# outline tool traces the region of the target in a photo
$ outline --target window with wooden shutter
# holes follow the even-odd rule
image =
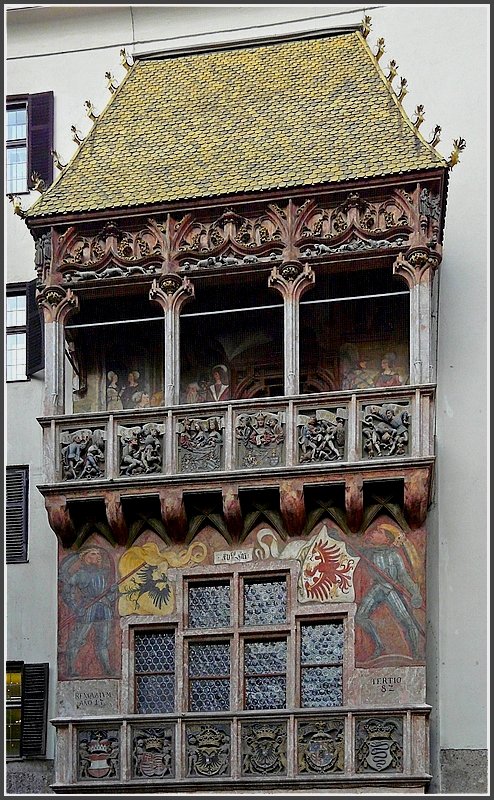
[[[26,284],[26,315],[27,319],[26,344],[26,375],[29,377],[44,368],[44,326],[41,312],[36,303],[36,288],[37,280],[34,279]]]
[[[6,564],[27,562],[28,506],[28,467],[24,466],[6,467]]]
[[[26,193],[41,179],[47,188],[53,180],[54,112],[54,96],[52,91],[28,95],[8,96],[5,122],[6,156],[6,194],[15,194]]]
[[[48,689],[49,663],[27,664],[21,662],[6,662],[6,758],[31,757],[45,756],[46,748]]]
[[[28,175],[30,183],[34,174],[38,175],[44,182],[47,187],[53,182],[53,159],[52,155],[53,145],[53,122],[54,98],[52,91],[29,95],[28,104]]]

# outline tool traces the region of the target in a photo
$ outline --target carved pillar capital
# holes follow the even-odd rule
[[[158,302],[165,312],[169,310],[179,311],[182,305],[186,302],[194,298],[194,287],[191,281],[187,277],[181,278],[176,273],[170,273],[162,276],[158,279],[154,279],[149,294],[150,300]]]
[[[426,247],[417,247],[409,250],[404,254],[400,252],[397,257],[393,265],[393,274],[401,276],[407,281],[409,288],[420,284],[426,282],[439,266],[441,259],[441,253],[430,249]]]
[[[278,291],[282,295],[284,300],[297,300],[302,296],[304,292],[314,284],[315,280],[315,275],[312,269],[307,263],[303,266],[299,261],[289,261],[282,264],[279,268],[275,266],[272,270],[268,279],[268,286]]]
[[[37,304],[43,312],[45,321],[47,323],[57,322],[63,325],[69,315],[79,310],[79,302],[78,298],[70,288],[66,290],[59,286],[51,286],[38,293],[36,299]]]

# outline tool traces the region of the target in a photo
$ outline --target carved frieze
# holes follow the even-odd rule
[[[259,411],[255,412],[238,414],[235,421],[235,435],[237,442],[237,468],[252,468],[283,465],[284,459],[284,446],[285,440],[284,421],[284,412]]]
[[[299,721],[297,733],[298,772],[302,774],[330,774],[344,772],[344,755],[345,751],[344,740],[345,723],[343,718],[316,719],[309,721]]]
[[[285,775],[287,768],[287,736],[286,723],[270,721],[242,723],[242,774],[247,775]]]
[[[105,443],[106,431],[102,429],[92,429],[86,428],[73,431],[62,430],[60,435],[61,449],[62,480],[92,480],[102,478],[105,474]]]
[[[409,454],[409,431],[411,419],[409,402],[405,401],[398,403],[385,403],[378,405],[365,405],[361,409],[362,458],[368,458],[394,456],[405,456]]]
[[[223,440],[224,418],[213,416],[206,418],[181,418],[178,422],[178,471],[184,473],[203,471],[211,471],[221,469],[223,462]]]
[[[356,770],[358,773],[403,772],[403,718],[395,716],[384,717],[379,716],[356,720],[355,747]]]
[[[217,722],[209,724],[203,723],[186,725],[186,761],[188,777],[207,777],[226,776],[230,775],[230,763],[231,743],[230,724],[221,722]]]
[[[118,729],[98,728],[96,729],[78,731],[77,772],[79,780],[97,781],[112,780],[120,778],[120,733]]]
[[[163,454],[162,441],[164,430],[164,425],[156,422],[151,422],[141,425],[135,425],[131,427],[118,426],[118,435],[120,439],[120,475],[125,476],[148,474],[157,474],[162,472]]]
[[[174,725],[164,727],[133,727],[132,732],[132,778],[162,778],[174,776]]]
[[[329,409],[306,410],[299,412],[297,424],[299,429],[298,440],[298,453],[299,463],[314,463],[343,460],[345,458],[346,424],[348,413],[347,408],[333,408]]]

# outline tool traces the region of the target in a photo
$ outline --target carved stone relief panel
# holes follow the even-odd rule
[[[392,772],[403,772],[403,718],[395,716],[375,716],[356,720],[355,737],[355,748],[356,772],[361,773]]]
[[[231,735],[229,722],[215,722],[210,724],[206,723],[188,724],[185,731],[186,751],[186,773],[188,777],[203,777],[230,776]]]
[[[346,428],[348,412],[346,407],[336,408],[309,410],[304,409],[299,411],[297,423],[298,427],[298,455],[299,463],[313,463],[344,460],[345,456]]]
[[[92,429],[86,428],[73,431],[65,430],[61,432],[61,458],[62,480],[88,480],[102,478],[105,474],[105,443],[106,431],[102,429]]]
[[[163,454],[162,442],[164,430],[164,424],[150,422],[142,425],[135,425],[131,427],[118,426],[118,435],[120,439],[120,476],[126,476],[148,474],[158,474],[162,472]]]
[[[202,471],[213,471],[223,468],[223,440],[224,418],[215,416],[198,418],[186,417],[179,419],[178,424],[178,472],[187,473]]]
[[[120,779],[120,731],[116,728],[94,728],[96,729],[78,731],[77,774],[79,780],[90,780],[99,781]]]
[[[242,775],[285,775],[287,770],[287,735],[286,722],[268,721],[243,723],[241,727],[242,757]]]
[[[300,774],[330,774],[343,772],[344,768],[345,742],[345,723],[343,718],[314,719],[309,721],[299,720],[297,730],[297,769]]]
[[[237,468],[253,468],[275,466],[279,466],[284,463],[285,449],[284,413],[268,411],[255,412],[238,414],[235,421],[235,435],[237,442]]]
[[[136,726],[132,728],[132,778],[166,778],[174,776],[174,748],[175,730],[174,725],[162,727],[150,727]]]
[[[394,456],[401,457],[409,455],[410,451],[409,431],[411,422],[410,403],[406,401],[398,403],[389,402],[376,405],[362,405],[361,412],[362,458],[374,458]]]

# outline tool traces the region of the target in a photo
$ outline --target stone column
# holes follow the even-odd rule
[[[400,253],[393,265],[393,274],[402,276],[406,280],[410,290],[410,385],[435,382],[435,370],[434,355],[432,346],[433,338],[433,325],[437,325],[437,316],[433,317],[432,288],[434,273],[440,263],[440,256],[427,248],[415,248],[404,255]]]
[[[173,273],[154,280],[149,293],[150,299],[158,302],[164,312],[164,405],[176,405],[179,401],[180,373],[180,339],[179,320],[181,307],[188,301],[194,298],[194,287],[188,278],[181,278]]]
[[[284,392],[287,396],[299,394],[299,301],[301,297],[315,282],[315,274],[307,263],[304,267],[297,261],[291,261],[283,264],[280,268],[274,267],[268,279],[268,286],[276,290],[282,295],[284,303]]]
[[[69,315],[78,310],[79,306],[79,300],[70,289],[66,290],[58,286],[52,286],[45,289],[37,295],[36,302],[43,312],[44,316],[44,332],[45,372],[43,412],[45,416],[59,415],[65,413],[65,339],[64,326]]]

